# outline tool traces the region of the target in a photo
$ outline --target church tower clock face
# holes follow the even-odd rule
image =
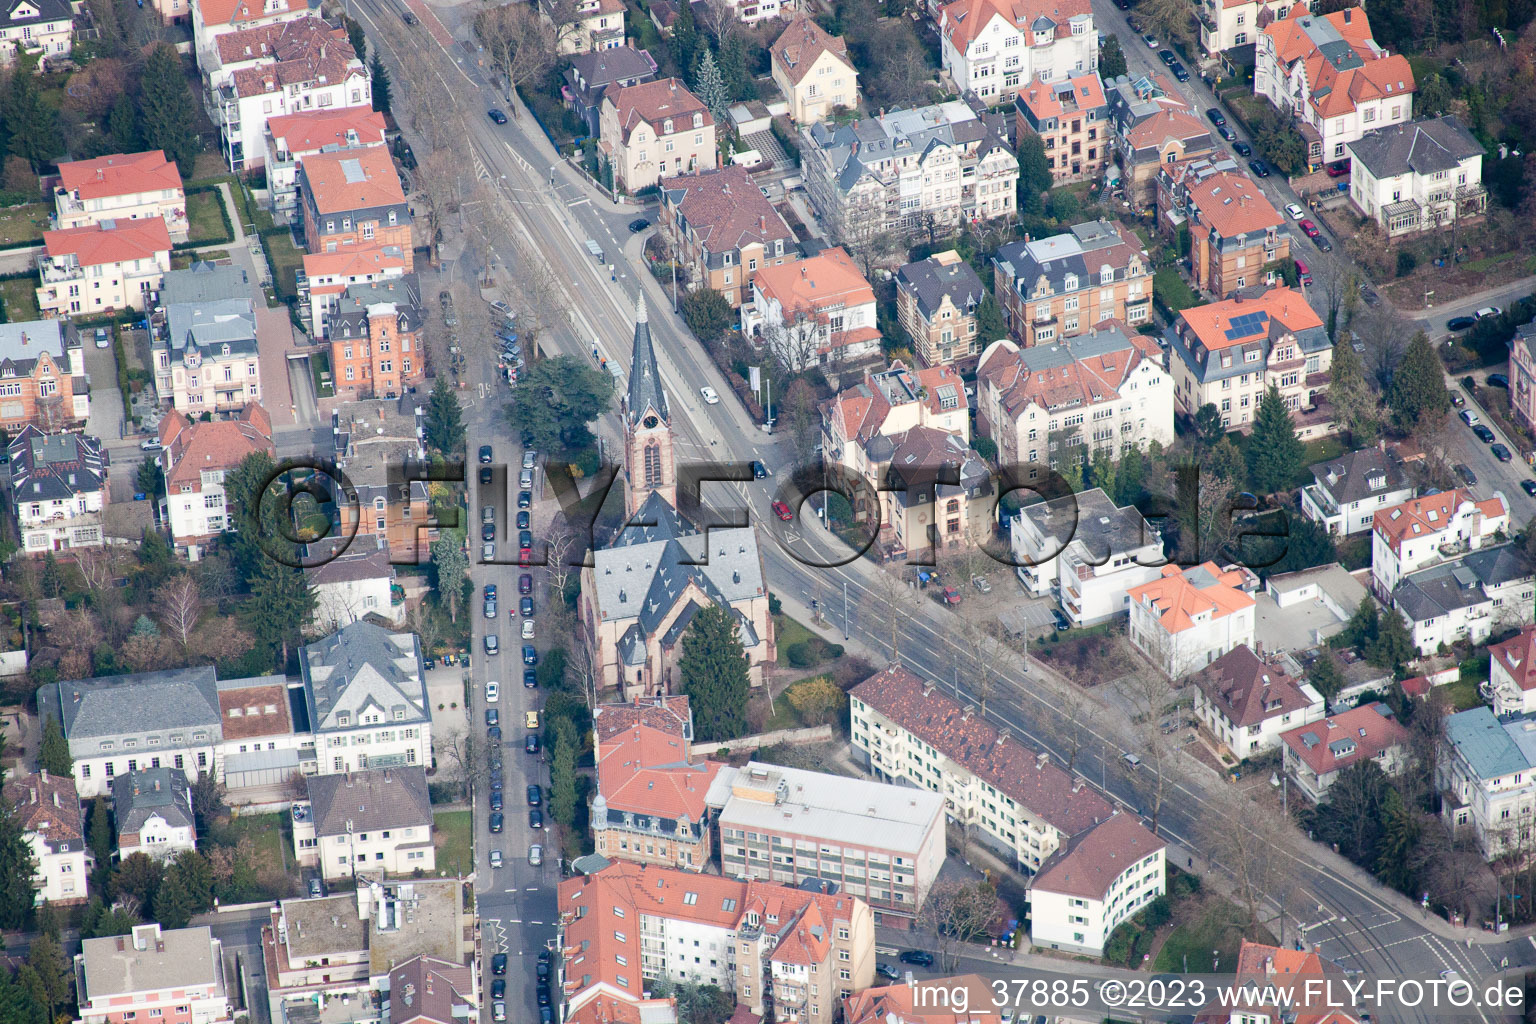
[[[647,429],[654,429],[659,425],[659,421],[657,417],[653,415],[649,415],[643,421],[643,426]]]

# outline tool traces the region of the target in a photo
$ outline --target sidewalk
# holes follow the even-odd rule
[[[1457,296],[1449,302],[1441,302],[1439,306],[1413,311],[1398,310],[1413,320],[1428,320],[1444,314],[1442,307],[1448,304],[1459,306],[1480,302],[1485,299],[1500,298],[1514,291],[1524,295],[1536,291],[1536,276],[1529,276],[1471,294]]]

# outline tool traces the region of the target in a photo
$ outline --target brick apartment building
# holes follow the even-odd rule
[[[403,253],[407,271],[412,270],[412,218],[396,171],[386,147],[371,147],[362,149],[322,153],[308,157],[300,167],[299,178],[307,249],[312,252],[334,252],[348,247],[395,246]]]

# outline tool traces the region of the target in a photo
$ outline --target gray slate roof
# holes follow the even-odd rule
[[[203,260],[186,269],[166,273],[161,293],[162,303],[167,306],[178,303],[198,303],[237,298],[251,298],[251,292],[245,270],[235,266],[220,266]]]
[[[666,396],[662,386],[650,332],[643,292],[638,300],[626,410],[629,424],[633,426],[639,424],[648,410],[654,412],[662,422],[670,422]]]
[[[1394,177],[1412,172],[1421,175],[1455,169],[1462,160],[1487,152],[1453,114],[1437,118],[1417,121],[1372,131],[1349,145],[1354,160],[1358,161],[1376,178]]]
[[[103,738],[180,730],[207,730],[207,742],[217,741],[221,735],[215,669],[210,666],[197,667],[60,682],[42,687],[38,693],[39,704],[48,708],[41,713],[59,715],[66,736],[72,743]]]
[[[1410,486],[1399,462],[1376,446],[1344,454],[1335,459],[1312,465],[1310,469],[1318,485],[1329,492],[1337,503],[1346,504],[1404,489]],[[1381,487],[1372,487],[1371,482],[1376,479],[1382,480]]]
[[[1107,265],[1112,271],[1115,282],[1127,280],[1130,257],[1142,255],[1139,239],[1132,246],[1122,237],[1115,224],[1102,220],[1073,225],[1068,231],[1053,236],[1007,244],[998,249],[994,261],[1013,276],[1016,288],[1026,296],[1033,294],[1042,276],[1048,281],[1053,295],[1065,291],[1065,280],[1068,275],[1077,277],[1079,289],[1099,286],[1102,269]],[[1147,268],[1147,261],[1142,258],[1143,270]]]
[[[426,696],[419,643],[414,633],[394,633],[364,620],[346,625],[332,635],[305,647],[300,661],[309,718],[315,733],[356,728],[361,714],[370,710],[378,711],[384,720],[403,726],[431,721]],[[348,725],[339,724],[338,713],[348,714]],[[404,712],[404,717],[396,720],[395,711]]]
[[[189,348],[204,353],[228,343],[232,354],[254,354],[257,350],[256,316],[250,298],[228,298],[194,302],[167,304],[166,309],[167,334],[166,343],[179,359]]]
[[[1501,722],[1487,705],[1448,716],[1445,723],[1446,741],[1464,758],[1479,780],[1490,780],[1527,770],[1536,765],[1536,733],[1527,732],[1524,727],[1532,718],[1528,716]]]
[[[33,26],[60,21],[70,21],[72,17],[72,8],[63,0],[27,0],[27,6],[37,9],[38,13],[35,17],[17,17],[16,12],[22,4],[22,0],[11,0],[6,7],[5,24],[10,27]]]
[[[61,319],[0,324],[0,376],[24,376],[30,374],[40,352],[46,351],[57,363],[61,371],[73,371],[67,352],[71,349],[77,349],[80,343],[69,320]]]
[[[656,67],[646,51],[627,45],[573,56],[566,78],[579,88],[592,91],[601,96],[601,90],[614,83],[636,84],[655,75]]]
[[[1516,327],[1511,346],[1518,345],[1523,345],[1532,358],[1536,360],[1536,321]]]
[[[1392,602],[1417,622],[1440,616],[1457,609],[1472,607],[1490,600],[1486,588],[1499,586],[1536,574],[1536,566],[1516,542],[1472,552],[1460,558],[1407,574],[1392,591]]]
[[[401,768],[375,769],[351,773],[314,776],[306,779],[317,837],[345,835],[350,821],[354,833],[431,825],[433,820],[425,771],[421,765]]]
[[[398,322],[398,331],[407,333],[419,330],[424,322],[419,280],[415,272],[400,277],[349,285],[344,291],[334,311],[329,314],[327,332],[329,337],[368,337],[368,313],[372,307],[392,306]],[[348,328],[352,331],[351,335],[344,333]]]
[[[151,817],[158,816],[174,827],[195,827],[190,795],[190,786],[185,772],[163,766],[115,776],[112,782],[113,809],[119,835],[137,833]]]
[[[809,129],[808,135],[814,145],[828,153],[830,165],[836,170],[836,187],[846,192],[868,173],[884,183],[895,178],[880,171],[878,166],[886,161],[918,155],[924,157],[934,148],[944,146],[964,146],[988,139],[992,134],[985,123],[961,101],[951,102],[905,110],[898,109],[882,117],[861,119],[837,126],[819,122]],[[978,151],[978,156],[991,147],[983,146]]]
[[[901,266],[899,273],[900,284],[914,294],[920,314],[926,319],[931,319],[947,296],[952,304],[963,313],[982,301],[985,291],[980,278],[966,261],[960,259],[946,266],[931,258]]]
[[[16,502],[62,500],[101,490],[106,477],[107,460],[99,439],[90,435],[69,433],[48,434],[31,424],[27,424],[9,445],[10,471]]]

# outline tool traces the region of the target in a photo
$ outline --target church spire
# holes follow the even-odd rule
[[[625,432],[626,510],[631,517],[653,494],[675,509],[675,467],[673,461],[673,438],[669,412],[650,333],[643,291],[637,301],[632,358],[628,391],[625,400]]]
[[[648,317],[643,290],[637,301],[630,379],[626,405],[628,421],[631,428],[641,423],[647,415],[654,415],[664,422],[671,422],[665,396],[661,383],[648,323]]]

